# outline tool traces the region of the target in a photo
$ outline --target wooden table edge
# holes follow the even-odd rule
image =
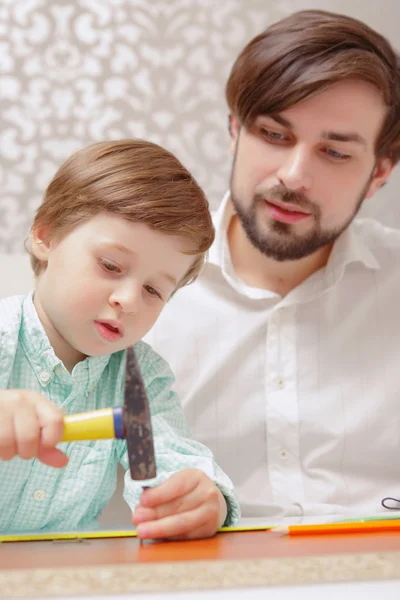
[[[18,569],[0,571],[1,598],[61,596],[116,594],[215,589],[322,583],[400,579],[400,552],[373,552],[352,554],[335,554],[319,556],[300,556],[280,558],[243,559],[227,560],[209,560],[185,562],[143,563],[116,565],[105,565],[85,567]]]

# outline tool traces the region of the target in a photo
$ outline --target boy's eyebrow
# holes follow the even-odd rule
[[[353,132],[347,133],[343,133],[331,131],[323,131],[321,135],[322,138],[327,140],[343,142],[355,142],[367,147],[367,143],[365,139],[357,133]],[[293,129],[293,124],[285,118],[280,115],[275,114],[273,115],[264,115],[275,121],[279,124],[289,129]]]
[[[109,242],[105,242],[104,245],[109,247],[123,252],[127,254],[132,254],[132,251],[128,248],[125,246],[118,243]]]
[[[172,276],[168,274],[164,273],[160,273],[160,276],[166,279],[172,283],[174,287],[175,289],[177,285],[177,280]]]
[[[105,243],[105,245],[130,255],[136,254],[137,253],[133,251],[125,246],[118,243]],[[160,276],[172,283],[175,288],[177,285],[177,280],[172,276],[166,273],[159,273]]]

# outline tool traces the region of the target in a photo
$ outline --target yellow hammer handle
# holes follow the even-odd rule
[[[64,418],[64,432],[61,441],[97,440],[100,439],[111,439],[115,437],[114,420],[113,408],[106,408],[77,414],[69,415]]]

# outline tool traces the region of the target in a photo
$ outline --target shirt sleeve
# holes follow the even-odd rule
[[[240,518],[240,507],[231,480],[215,462],[211,451],[203,444],[194,440],[188,428],[178,396],[171,388],[174,382],[174,377],[167,363],[144,342],[135,345],[135,351],[141,371],[148,397],[151,415],[156,458],[157,477],[147,481],[133,481],[130,475],[126,447],[120,461],[126,471],[125,478],[124,498],[132,510],[138,504],[143,486],[157,486],[177,471],[186,468],[196,468],[204,471],[207,475],[217,486],[224,496],[227,504],[227,514],[224,525],[230,526],[236,524]]]

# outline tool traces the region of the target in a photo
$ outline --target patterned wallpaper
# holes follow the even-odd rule
[[[230,167],[229,143],[224,95],[224,84],[233,60],[246,42],[270,23],[293,11],[303,8],[323,8],[358,16],[384,33],[396,44],[400,12],[399,0],[238,0],[0,0],[0,252],[20,252],[35,209],[48,182],[61,162],[73,151],[94,141],[137,136],[160,143],[175,153],[194,174],[207,193],[213,208],[217,205],[226,188]],[[397,172],[392,181],[367,208],[368,213],[400,226],[400,214],[397,205],[397,190],[400,180]]]

